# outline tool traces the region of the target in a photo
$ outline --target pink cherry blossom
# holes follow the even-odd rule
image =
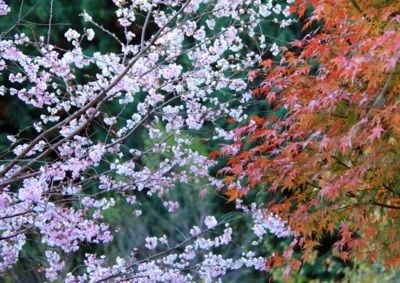
[[[20,33],[17,28],[11,29],[8,36],[0,37],[0,71],[5,72],[4,85],[0,86],[0,95],[36,110],[33,125],[8,134],[9,148],[0,163],[0,273],[11,268],[27,248],[26,241],[41,242],[40,258],[32,259],[32,268],[43,264],[43,281],[94,282],[101,280],[112,282],[172,282],[211,281],[221,279],[230,271],[243,268],[264,269],[264,257],[246,247],[230,258],[220,250],[237,248],[232,242],[237,235],[232,219],[218,218],[206,209],[185,225],[178,214],[189,205],[172,196],[179,185],[197,196],[201,190],[220,188],[222,181],[208,172],[217,162],[208,159],[197,134],[210,133],[204,140],[233,140],[233,132],[222,122],[231,119],[240,122],[246,119],[246,105],[252,97],[246,74],[260,64],[263,53],[270,49],[275,55],[279,50],[277,43],[267,44],[265,37],[259,36],[260,24],[273,14],[280,14],[284,19],[276,24],[284,26],[291,23],[287,5],[263,4],[259,1],[235,0],[165,0],[131,1],[113,0],[120,30],[118,36],[107,30],[87,10],[81,14],[88,27],[81,30],[65,29],[66,46],[60,47],[46,33],[35,36]],[[146,211],[143,198],[159,201],[162,210],[170,213],[175,234],[153,235],[145,229],[138,232],[143,240],[129,255],[125,254],[108,259],[105,255],[87,254],[75,267],[69,264],[70,256],[88,246],[111,245],[121,227],[114,227],[107,217],[107,212],[122,203],[129,208],[129,217],[142,224]],[[279,237],[289,237],[293,235],[285,221],[256,206],[241,204],[236,213],[254,224],[248,230],[261,240],[269,232]],[[121,50],[87,54],[85,47],[92,40],[104,35],[114,37]],[[158,26],[149,34],[133,34],[131,27],[143,26],[143,31],[148,30],[149,21]],[[249,36],[261,47],[257,52],[251,51],[245,43]],[[222,149],[223,154],[236,154],[239,148],[228,143]],[[4,1],[0,0],[0,16],[7,16],[11,9]],[[220,27],[219,20],[229,20],[230,26]],[[383,131],[378,127],[372,135],[377,139]],[[36,136],[28,134],[31,128]]]

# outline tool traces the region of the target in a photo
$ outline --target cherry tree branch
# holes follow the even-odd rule
[[[80,116],[85,113],[96,104],[100,104],[98,106],[107,99],[107,95],[126,75],[132,67],[142,56],[154,43],[158,38],[163,31],[167,26],[169,22],[173,21],[189,4],[192,1],[188,0],[186,4],[182,6],[180,10],[155,34],[147,45],[142,48],[139,52],[130,62],[120,74],[112,80],[108,87],[103,90],[98,96],[86,105],[60,122],[38,135],[36,138],[31,141],[29,145],[22,150],[16,157],[12,162],[8,163],[5,167],[0,173],[0,177],[2,177],[17,164],[19,159],[21,159],[38,143],[44,138],[50,134],[54,132],[74,119],[78,118]],[[12,178],[24,171],[20,170],[13,174],[11,178]],[[0,187],[2,187],[4,183],[0,183]],[[28,167],[24,166],[24,170]],[[65,142],[66,139],[61,140]],[[60,142],[56,144],[61,144],[61,141]]]

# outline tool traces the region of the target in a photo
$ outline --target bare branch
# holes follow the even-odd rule
[[[152,11],[152,6],[150,7],[145,20],[144,24],[142,28],[141,37],[141,41],[140,46],[141,44],[141,51],[144,47],[145,39],[146,30],[148,26],[149,21]]]
[[[49,14],[50,12],[48,26],[47,45],[49,45],[50,41],[51,30],[53,14],[53,0],[50,0],[50,9]]]

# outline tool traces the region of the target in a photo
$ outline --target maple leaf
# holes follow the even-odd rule
[[[387,268],[388,269],[393,268],[391,267],[395,268],[398,268],[400,265],[400,257],[398,256],[393,256],[386,260],[385,265]]]
[[[379,122],[371,131],[371,133],[368,137],[367,139],[372,143],[375,139],[380,139],[381,136],[384,131],[384,130]]]
[[[209,153],[208,158],[214,160],[220,156],[220,152],[218,151],[213,151]]]
[[[322,151],[320,152],[327,150],[328,148],[329,142],[329,138],[325,137],[321,140],[321,141],[319,145],[319,151]]]
[[[274,92],[269,92],[267,96],[267,100],[269,104],[271,104],[276,101],[276,93]]]
[[[229,188],[224,194],[228,197],[227,203],[236,201],[237,200],[240,198],[240,190],[236,187],[231,187],[233,188]]]
[[[253,82],[254,80],[257,76],[257,72],[256,71],[252,71],[248,73],[247,77],[249,82]]]
[[[262,66],[267,69],[270,69],[271,68],[273,64],[273,60],[269,59],[264,60],[262,62]]]

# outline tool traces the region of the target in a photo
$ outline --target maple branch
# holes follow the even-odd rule
[[[385,83],[381,91],[375,100],[372,106],[372,108],[377,107],[383,107],[386,101],[386,95],[391,85],[392,81],[397,69],[398,65],[398,61],[397,59],[395,66],[391,71],[385,82]]]
[[[332,156],[335,161],[339,164],[343,166],[347,169],[349,169],[351,166],[346,165],[346,164],[335,156]]]
[[[348,114],[346,117],[345,115],[331,114],[332,117],[342,118],[343,119],[347,119],[348,118]]]
[[[349,208],[352,208],[358,206],[355,204],[350,204],[345,206],[344,206],[333,209],[333,211],[345,210]]]
[[[373,205],[381,206],[382,207],[391,209],[395,209],[400,210],[400,206],[393,205],[387,204],[376,202],[372,202]]]
[[[374,201],[369,204],[380,206],[386,208],[392,209],[396,209],[400,210],[400,206],[392,205],[378,202]],[[347,196],[351,198],[357,198],[357,195],[351,192],[347,192],[346,195]],[[361,205],[364,203],[360,203]]]
[[[360,14],[364,16],[365,14],[364,12],[355,0],[350,0],[351,3],[354,7]]]
[[[388,185],[384,184],[382,186],[387,190],[396,195],[400,195],[400,194],[390,187]]]

